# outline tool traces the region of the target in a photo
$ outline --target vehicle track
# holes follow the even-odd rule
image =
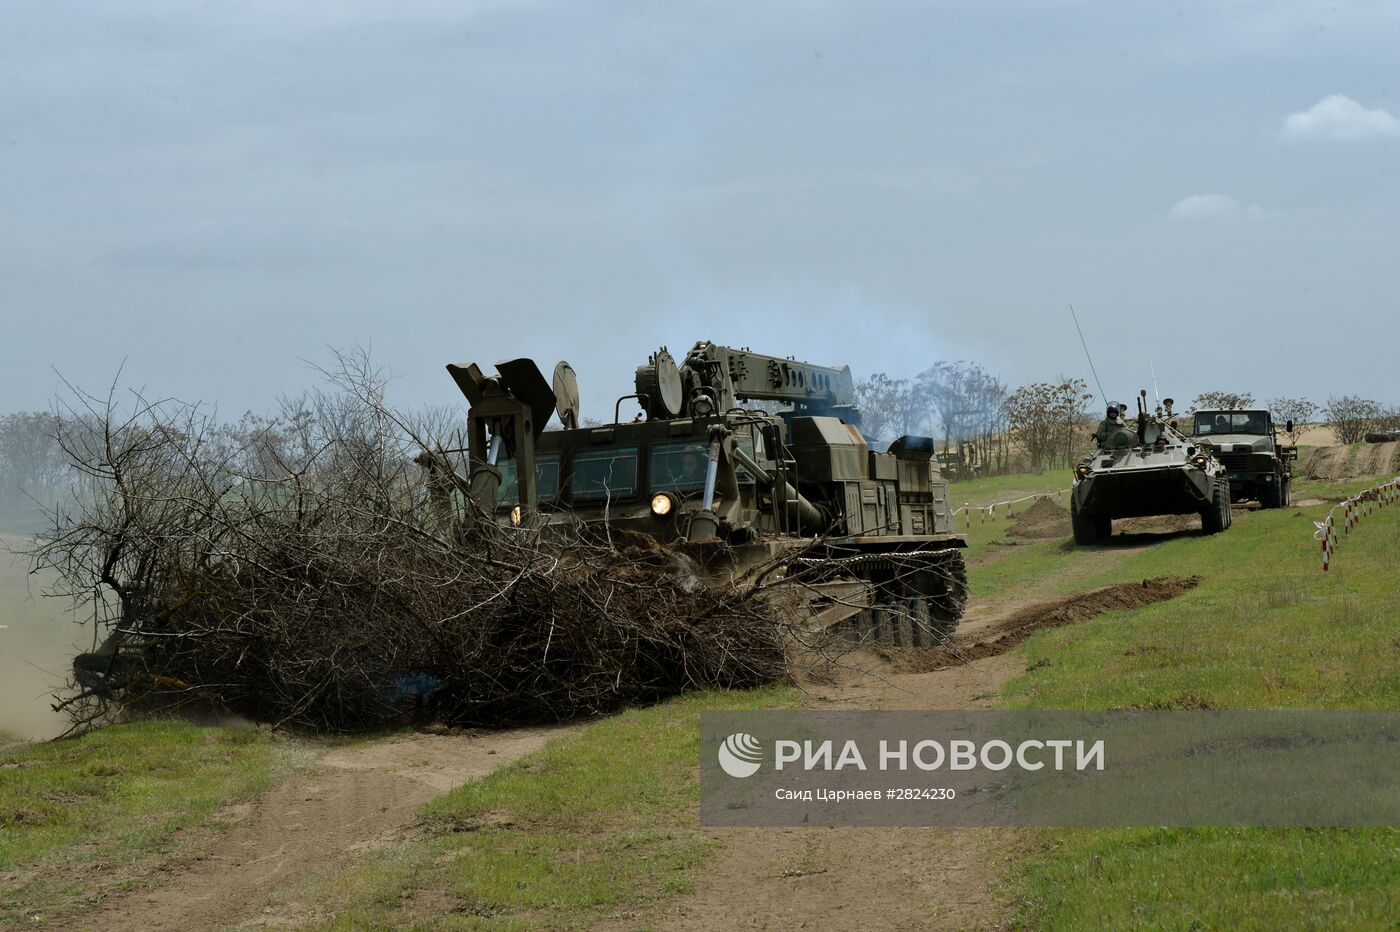
[[[68,921],[68,927],[108,930],[172,930],[224,928],[248,924],[277,925],[316,917],[281,915],[265,904],[270,893],[327,868],[346,855],[392,841],[412,824],[418,806],[471,779],[480,778],[538,748],[562,729],[535,728],[450,735],[411,734],[335,749],[319,757],[307,772],[292,777],[246,808],[234,826],[197,855],[165,865],[148,888],[114,898],[100,910]]]
[[[672,930],[827,928],[894,929],[967,929],[996,927],[1002,914],[994,887],[1007,855],[1025,840],[1024,830],[995,828],[837,828],[715,829],[709,834],[721,849],[692,893],[670,903],[662,916],[619,917],[610,928],[658,927]],[[813,706],[825,709],[971,709],[996,707],[1002,686],[1025,671],[1022,659],[1006,653],[1037,630],[1078,622],[1106,612],[1168,600],[1198,584],[1195,578],[1162,577],[1107,586],[1056,598],[998,604],[996,608],[973,604],[954,649],[925,651],[861,651],[846,660],[837,683],[806,686]]]

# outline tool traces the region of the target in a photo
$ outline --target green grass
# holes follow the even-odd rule
[[[219,809],[263,790],[284,756],[265,731],[204,728],[176,722],[153,722],[111,727],[78,738],[21,747],[0,754],[0,892],[0,923],[48,917],[100,896],[114,884],[138,875],[141,868],[178,850],[181,832],[211,823]]]
[[[1106,831],[1073,830],[1050,833],[1013,868],[1019,898],[1016,926],[1044,929],[1392,929],[1400,912],[1400,832],[1393,830],[1213,829],[1191,830],[1141,829]]]
[[[749,692],[695,694],[646,709],[634,709],[593,724],[481,780],[464,785],[429,804],[423,811],[424,837],[354,859],[299,889],[284,893],[284,899],[314,902],[335,912],[330,928],[394,928],[418,925],[435,928],[578,928],[615,913],[640,909],[690,888],[694,871],[710,854],[710,844],[698,829],[698,714],[706,710],[785,707],[799,703],[797,691],[777,687]]]
[[[1060,468],[1037,473],[1026,473],[989,477],[951,483],[949,487],[950,500],[955,508],[971,503],[974,507],[1032,494],[1045,494],[1069,488],[1073,479],[1069,469]]]
[[[1031,672],[1008,686],[1005,697],[1012,707],[1095,708],[1199,706],[1394,709],[1400,706],[1400,621],[1394,611],[1400,592],[1393,556],[1400,548],[1400,505],[1367,517],[1339,547],[1330,573],[1322,574],[1313,528],[1328,506],[1238,514],[1233,529],[1215,537],[1182,536],[1132,556],[1110,571],[1084,580],[1085,586],[1165,574],[1203,576],[1201,586],[1172,601],[1039,633],[1022,647]],[[1391,928],[1400,910],[1400,830],[1186,830],[1138,829],[1042,831],[1011,870],[1007,892],[1019,925],[1035,928]],[[1302,483],[1296,497],[1340,498],[1372,483]]]
[[[973,594],[980,598],[994,597],[1037,584],[1073,565],[1078,558],[1063,540],[1039,540],[1008,538],[1005,533],[1012,525],[1015,515],[1032,506],[1034,500],[1019,502],[1013,506],[1010,520],[1005,506],[996,509],[993,518],[987,518],[978,507],[1039,494],[1051,496],[1068,489],[1071,479],[1068,470],[1052,470],[1043,473],[1000,476],[956,483],[951,486],[950,497],[954,509],[971,502],[972,512],[957,515],[954,530],[968,541],[969,585]],[[1062,494],[1056,501],[1063,507],[1068,507],[1068,497]]]
[[[1085,587],[1161,575],[1202,576],[1202,585],[1174,600],[1127,613],[1100,616],[1084,624],[1043,632],[1025,644],[1026,657],[1037,670],[1010,686],[1008,694],[1013,703],[1041,707],[1105,708],[1155,705],[1194,695],[1218,707],[1400,708],[1400,625],[1393,610],[1400,584],[1394,571],[1394,554],[1400,546],[1400,505],[1373,515],[1339,545],[1330,572],[1323,574],[1312,522],[1324,516],[1327,506],[1242,513],[1229,531],[1208,538],[1188,533],[1136,554],[1109,571],[1084,579]]]

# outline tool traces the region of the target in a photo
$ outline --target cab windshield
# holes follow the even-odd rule
[[[586,501],[630,497],[636,493],[638,466],[638,449],[630,448],[580,452],[573,455],[571,463],[571,496],[574,501]]]
[[[554,454],[536,456],[535,465],[538,499],[541,503],[552,502],[558,496],[559,476],[559,456]],[[501,482],[497,492],[497,505],[513,505],[519,502],[518,475],[514,459],[503,459],[496,464],[501,474]]]
[[[703,488],[706,475],[708,456],[705,444],[697,442],[675,442],[655,445],[651,448],[649,486],[652,491],[666,491],[689,492]]]
[[[1195,436],[1204,436],[1234,434],[1267,435],[1269,421],[1266,413],[1261,411],[1247,412],[1232,411],[1234,412],[1200,412],[1195,417]]]

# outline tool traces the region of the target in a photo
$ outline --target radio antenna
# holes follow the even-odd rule
[[[1071,302],[1069,306],[1073,319],[1092,372],[1101,401],[1106,404],[1108,400],[1104,392],[1081,328],[1074,308]]]
[[[1149,363],[1157,404],[1160,405],[1162,401],[1155,372],[1155,366],[1150,355],[1149,356]]]

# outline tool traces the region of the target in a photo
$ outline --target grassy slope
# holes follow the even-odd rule
[[[1400,505],[1377,513],[1342,543],[1330,574],[1322,574],[1311,525],[1326,512],[1325,506],[1239,515],[1232,531],[1214,538],[1182,537],[1138,555],[1086,585],[1168,573],[1204,576],[1203,585],[1171,602],[1040,633],[1023,647],[1034,670],[1008,688],[1008,701],[1015,706],[1071,708],[1209,706],[1219,707],[1400,708],[1400,621],[1396,617],[1397,581],[1393,556],[1400,548]],[[1015,869],[1010,892],[1021,924],[1044,928],[1126,927],[1167,928],[1387,927],[1400,912],[1400,830],[1075,830],[1046,832]],[[1341,496],[1366,483],[1303,485],[1298,497]]]
[[[201,728],[181,723],[155,722],[113,727],[75,739],[25,746],[0,755],[0,923],[43,917],[92,898],[179,848],[182,830],[210,824],[219,809],[263,790],[283,755],[264,731]]]

